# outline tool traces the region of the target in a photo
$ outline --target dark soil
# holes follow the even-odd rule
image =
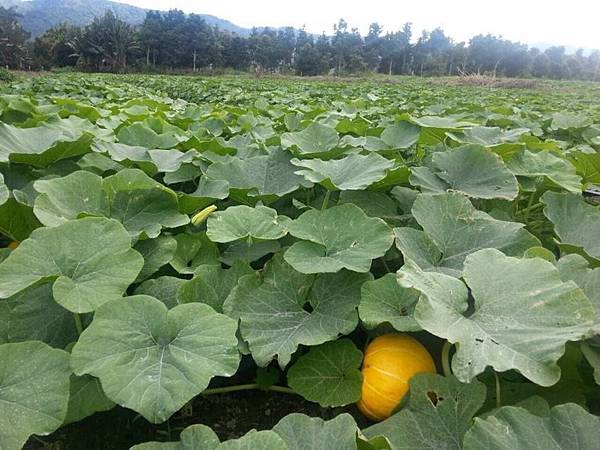
[[[136,444],[148,441],[177,441],[180,431],[192,424],[204,424],[212,428],[223,441],[241,436],[252,429],[262,430],[271,428],[282,418],[288,414],[296,412],[328,420],[344,412],[352,414],[361,428],[367,426],[368,422],[358,411],[354,405],[342,408],[323,408],[296,395],[252,390],[197,397],[190,405],[175,415],[167,423],[160,425],[153,425],[132,411],[118,407],[108,412],[96,414],[82,421],[65,427],[50,436],[32,438],[25,447],[26,449],[79,450],[114,450],[127,449]]]

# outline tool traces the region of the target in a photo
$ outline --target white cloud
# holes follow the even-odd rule
[[[577,47],[600,48],[600,2],[591,0],[506,0],[498,1],[452,0],[387,0],[298,0],[294,1],[274,0],[206,0],[201,1],[171,0],[118,0],[124,3],[132,4],[146,8],[165,9],[179,8],[185,11],[214,15],[244,27],[261,26],[305,26],[308,31],[313,33],[332,32],[333,25],[341,17],[345,18],[351,26],[356,27],[363,33],[367,31],[369,23],[376,21],[383,25],[385,30],[397,30],[406,22],[412,22],[416,33],[423,29],[432,29],[440,25],[455,41],[467,40],[475,34],[488,32],[526,43],[547,42]]]

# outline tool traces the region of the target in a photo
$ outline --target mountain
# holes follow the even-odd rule
[[[20,21],[24,29],[34,37],[59,24],[66,22],[76,25],[85,25],[89,23],[97,16],[102,16],[109,10],[113,11],[116,16],[129,23],[136,25],[143,22],[147,10],[133,6],[108,0],[0,0],[0,6],[5,8],[14,7],[21,16]],[[246,36],[250,33],[250,30],[238,26],[229,21],[210,15],[198,14],[210,24],[218,26],[222,30]]]

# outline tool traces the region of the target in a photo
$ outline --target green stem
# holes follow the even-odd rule
[[[391,273],[392,272],[387,263],[386,262],[384,257],[381,257],[380,260],[382,261],[383,265],[387,272],[387,273]]]
[[[331,193],[331,191],[329,190],[327,190],[321,207],[321,210],[325,210],[327,208],[329,201]]]
[[[441,359],[444,376],[448,377],[453,374],[452,373],[450,366],[450,356],[449,358],[450,351],[452,344],[447,341],[443,344]]]
[[[500,382],[498,374],[494,371],[495,382],[496,400],[496,408],[500,408],[502,404],[501,399],[501,389]]]
[[[244,385],[239,385],[208,389],[202,392],[202,395],[210,395],[217,394],[234,392],[238,391],[249,390],[261,389],[258,384],[242,384]],[[290,394],[297,394],[290,388],[279,386],[270,386],[265,390],[271,391]]]
[[[80,314],[76,313],[73,314],[76,328],[79,335],[81,335],[83,331],[83,328]]]
[[[540,202],[533,204],[535,193],[532,193],[529,199],[527,207],[520,212],[524,213],[523,222],[528,225],[528,220],[531,212],[534,210],[543,206],[544,205]]]

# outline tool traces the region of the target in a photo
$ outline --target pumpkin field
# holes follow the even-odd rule
[[[600,449],[600,83],[538,81],[508,88],[464,85],[455,78],[430,80],[407,77],[344,80],[127,75],[51,74],[0,85],[0,449],[270,450],[523,449]]]

